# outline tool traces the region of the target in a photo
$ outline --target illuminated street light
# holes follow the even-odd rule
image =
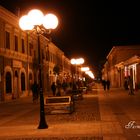
[[[71,59],[71,64],[78,65],[80,65],[84,63],[84,59],[83,58],[73,59],[75,58]]]
[[[85,73],[90,77],[93,79],[95,78],[94,73],[93,75],[92,71],[86,71]]]
[[[52,14],[48,14],[44,16],[44,15],[41,11],[37,9],[30,10],[28,14],[21,17],[19,21],[19,25],[22,30],[24,30],[28,31],[32,30],[36,31],[38,43],[38,55],[39,71],[39,85],[40,101],[40,122],[38,128],[39,129],[43,129],[48,128],[48,126],[45,119],[44,106],[44,99],[42,83],[42,71],[41,66],[42,68],[41,59],[42,59],[41,56],[40,51],[41,53],[40,46],[40,35],[47,32],[47,33],[50,33],[50,30],[56,28],[58,24],[58,20],[56,16]],[[49,32],[48,31],[49,29]]]
[[[81,71],[85,71],[83,72],[88,71],[89,71],[89,67],[81,67]]]
[[[71,59],[71,64],[79,65],[84,63],[84,59],[83,58],[73,59],[75,58]]]
[[[76,59],[76,64],[79,65],[83,64],[84,63],[84,59],[82,58],[78,58],[80,59]]]
[[[77,65],[80,65],[84,63],[84,59],[83,58],[73,59],[75,58],[71,59],[71,64],[76,66],[76,75],[77,73]],[[79,76],[78,75],[78,77],[79,77]]]

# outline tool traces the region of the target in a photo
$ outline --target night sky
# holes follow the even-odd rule
[[[81,57],[85,58],[86,65],[92,65],[92,68],[96,68],[103,64],[107,55],[111,49],[113,45],[123,45],[136,44],[140,44],[140,10],[138,2],[134,0],[133,1],[117,0],[112,0],[112,2],[105,0],[81,0],[83,1],[75,0],[0,0],[1,5],[12,11],[16,13],[17,9],[20,9],[22,15],[25,11],[27,15],[27,13],[30,9],[35,8],[43,9],[45,11],[53,12],[59,19],[59,25],[56,30],[52,31],[52,40],[60,49],[64,51],[65,55],[70,59],[74,57]]]

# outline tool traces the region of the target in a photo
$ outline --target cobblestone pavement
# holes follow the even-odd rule
[[[75,102],[75,112],[74,112],[71,114],[60,114],[46,115],[46,120],[51,124],[58,123],[59,121],[59,124],[64,123],[69,123],[73,122],[74,123],[85,122],[91,121],[89,122],[99,121],[101,120],[100,115],[99,107],[98,98],[97,96],[92,96],[88,97],[85,96],[83,100],[79,100]],[[37,104],[29,104],[28,102],[28,106],[26,105],[19,107],[21,105],[15,104],[12,105],[9,103],[10,106],[7,106],[7,111],[6,113],[3,109],[3,113],[0,114],[1,121],[0,119],[0,125],[8,126],[11,125],[11,126],[16,124],[17,125],[23,125],[35,124],[35,122],[37,122],[38,115],[37,114],[39,110],[39,105]],[[5,120],[5,121],[3,120],[4,118]]]
[[[39,103],[35,104],[32,103],[30,98],[24,101],[11,102],[0,104],[1,109],[2,107],[2,112],[0,115],[0,132],[4,132],[0,134],[0,140],[6,137],[6,139],[15,140],[23,139],[28,140],[44,139],[45,140],[71,140],[102,140],[102,136],[99,136],[100,123],[98,122],[101,120],[99,108],[99,104],[98,99],[97,92],[96,90],[96,95],[84,95],[84,99],[83,100],[79,100],[75,102],[75,110],[76,111],[71,114],[60,114],[46,115],[46,122],[48,123],[49,127],[48,129],[41,131],[46,131],[44,135],[44,133],[39,134],[40,130],[36,129],[39,122]],[[92,124],[97,127],[92,130]],[[54,137],[52,131],[54,131],[55,130],[54,134],[56,135]],[[92,131],[90,132],[88,131],[89,127]],[[36,136],[32,137],[31,136],[32,134]],[[5,131],[8,129],[9,133]],[[60,130],[62,133],[62,135],[60,135]]]
[[[53,117],[49,115],[47,116],[47,120],[51,122],[56,122],[63,123],[68,122],[66,123],[73,122],[77,123],[82,122],[86,122],[84,121],[88,122],[88,121],[92,122],[101,120],[100,118],[100,114],[98,101],[98,97],[95,96],[94,98],[94,96],[89,98],[87,97],[85,97],[84,100],[82,100],[76,101],[75,106],[75,112],[74,112],[71,114],[64,114],[62,118],[62,114],[53,115]]]
[[[48,125],[48,129],[37,129],[39,122],[39,103],[32,103],[31,97],[25,99],[21,99],[17,101],[8,102],[4,103],[0,103],[0,140],[140,140],[140,128],[136,128],[136,127],[140,127],[140,90],[133,96],[129,96],[127,92],[121,89],[112,89],[109,91],[104,91],[100,86],[94,89],[90,92],[88,94],[84,94],[84,99],[76,101],[75,105],[76,107],[75,112],[71,114],[66,114],[46,115],[46,121]],[[131,121],[135,121],[135,129],[130,128],[126,128],[126,125]]]

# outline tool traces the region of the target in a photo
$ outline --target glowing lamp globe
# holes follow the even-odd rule
[[[75,59],[71,59],[71,64],[76,64],[76,60]]]
[[[22,30],[31,30],[35,27],[31,24],[29,17],[26,15],[24,16],[22,16],[19,20],[19,25]]]
[[[44,15],[43,14],[40,10],[36,9],[32,9],[34,10],[29,11],[28,16],[30,20],[32,23],[32,25],[41,25],[43,22]]]
[[[48,14],[44,16],[43,22],[43,26],[47,29],[55,29],[58,25],[58,18],[53,14]]]
[[[77,64],[83,64],[84,63],[84,59],[83,58],[79,58],[78,60],[77,58]]]

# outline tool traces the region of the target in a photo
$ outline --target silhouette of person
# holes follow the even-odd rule
[[[129,89],[129,93],[130,95],[134,95],[133,82],[132,76],[131,78],[129,75],[128,79]]]
[[[64,93],[66,93],[67,86],[68,86],[66,82],[67,81],[63,81],[62,86]]]
[[[105,91],[106,89],[106,80],[102,80],[102,84]]]
[[[124,86],[125,90],[126,90],[130,89],[128,87],[128,80],[125,76],[124,82]]]
[[[56,86],[54,81],[51,86],[51,89],[53,93],[53,96],[57,95],[56,94]]]
[[[61,96],[61,88],[62,86],[60,81],[58,79],[57,84],[57,91],[56,96]]]
[[[107,90],[111,89],[110,88],[110,82],[109,78],[106,82]]]
[[[32,86],[31,88],[33,96],[33,102],[37,101],[38,99],[38,90],[39,88],[37,82],[35,81]]]

